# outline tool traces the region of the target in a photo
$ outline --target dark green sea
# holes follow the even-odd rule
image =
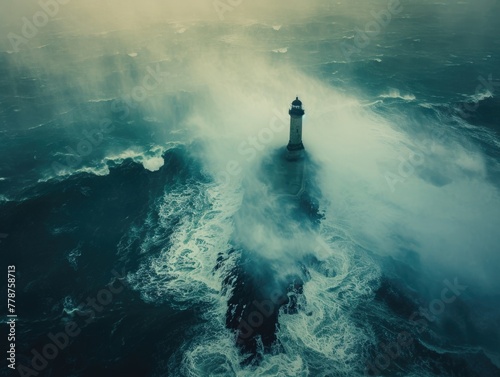
[[[16,360],[14,371],[2,357],[0,376],[100,377],[139,376],[441,376],[500,377],[500,2],[492,0],[392,1],[201,1],[197,4],[176,4],[172,1],[30,2],[3,0],[0,6],[0,252],[2,281],[7,281],[7,266],[15,266]],[[307,167],[298,169],[304,189],[294,197],[280,194],[278,161],[288,141],[290,103],[297,95],[304,104],[303,135]],[[9,354],[7,299],[0,316],[2,353]],[[242,323],[252,325],[242,344]],[[2,284],[2,300],[8,295],[7,285]],[[271,300],[277,291],[284,301]]]

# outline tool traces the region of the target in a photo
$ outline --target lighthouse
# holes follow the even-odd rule
[[[289,111],[290,119],[290,133],[289,142],[287,146],[288,153],[288,157],[292,159],[298,158],[302,156],[302,152],[304,148],[302,141],[302,118],[305,112],[302,107],[302,103],[297,96],[296,99],[292,102],[291,107]]]

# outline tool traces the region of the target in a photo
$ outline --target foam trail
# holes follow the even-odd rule
[[[202,302],[208,302],[219,299],[220,281],[214,271],[219,256],[229,250],[228,242],[232,231],[231,217],[236,209],[240,199],[237,194],[225,201],[216,184],[208,184],[192,182],[186,185],[180,185],[165,194],[158,208],[158,223],[142,243],[142,252],[149,253],[159,247],[158,252],[150,257],[131,278],[145,300],[156,302],[171,301],[180,308],[190,307]]]

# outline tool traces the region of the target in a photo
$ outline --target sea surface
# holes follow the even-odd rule
[[[160,2],[61,5],[56,15],[16,50],[7,37],[9,31],[21,35],[24,15],[31,20],[38,8],[6,1],[0,48],[0,245],[2,267],[16,265],[16,365],[33,369],[33,357],[74,321],[79,332],[36,372],[41,376],[89,377],[136,376],[478,376],[500,376],[500,100],[500,5],[498,1],[402,1],[396,7],[388,1],[318,2],[304,3],[298,1],[231,5],[222,13],[210,1],[198,12],[176,13]],[[277,172],[264,166],[280,156],[288,141],[289,105],[298,95],[305,108],[303,139],[307,154],[306,196],[288,201],[272,193]],[[256,336],[250,348],[239,346],[231,311],[257,300],[270,300],[273,288],[288,297],[286,305],[276,304],[276,317],[267,331],[270,338]],[[0,376],[24,375],[3,365]],[[286,203],[302,203],[293,212]],[[8,321],[2,314],[2,338]]]

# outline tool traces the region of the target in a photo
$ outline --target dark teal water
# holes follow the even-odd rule
[[[403,9],[360,50],[346,57],[345,47],[353,48],[359,29],[374,19],[368,12],[385,10],[385,2],[354,3],[351,10],[323,4],[310,16],[288,19],[277,12],[245,17],[245,8],[236,8],[224,23],[202,20],[147,25],[134,29],[85,31],[68,12],[17,54],[6,45],[0,53],[0,222],[2,266],[17,266],[17,364],[32,368],[33,349],[39,352],[69,323],[74,321],[82,331],[39,372],[44,376],[229,376],[234,375],[361,376],[401,331],[410,334],[413,341],[379,373],[388,376],[500,376],[498,248],[500,160],[500,31],[498,2],[403,2]],[[306,111],[304,142],[314,163],[313,174],[336,179],[321,181],[316,196],[323,218],[319,232],[329,245],[329,254],[303,249],[311,235],[297,231],[296,250],[283,253],[256,251],[250,258],[241,243],[273,250],[289,247],[281,234],[272,239],[266,231],[276,218],[290,228],[296,223],[273,214],[258,223],[260,208],[276,209],[263,188],[252,183],[253,164],[287,141],[287,129],[265,146],[247,166],[236,145],[261,130],[255,119],[267,122],[277,102],[283,113],[301,84]],[[225,321],[234,283],[227,280],[243,268],[255,286],[273,286],[286,273],[302,277],[296,312],[278,314],[280,350],[262,352],[260,364],[246,367]],[[421,331],[408,318],[421,307],[428,307],[442,292],[444,280],[463,282],[469,288]],[[398,172],[398,157],[414,150],[427,137],[437,144],[417,172],[398,183],[394,194],[386,184],[387,173]],[[244,174],[221,186],[217,159],[232,155],[243,166]],[[152,70],[162,74],[159,85],[139,99],[130,96]],[[124,285],[100,311],[88,303],[111,283]],[[262,102],[280,89],[289,90],[263,108]],[[240,198],[252,191],[260,196],[251,205]],[[238,213],[258,212],[239,224]],[[271,266],[262,279],[259,262]],[[1,375],[17,375],[2,365]],[[442,140],[433,136],[436,129],[446,136]],[[249,259],[256,267],[238,265]],[[356,128],[365,119],[367,128]]]

